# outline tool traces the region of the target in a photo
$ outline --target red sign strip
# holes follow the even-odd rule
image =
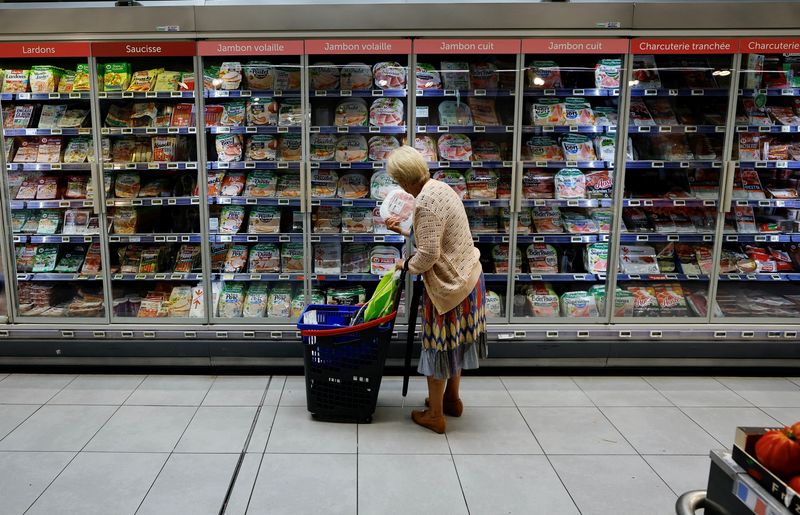
[[[739,39],[729,38],[677,39],[652,39],[638,38],[632,40],[631,50],[633,54],[672,54],[676,55],[687,54],[733,54],[739,52]]]
[[[303,40],[208,40],[198,42],[197,47],[199,55],[204,56],[224,56],[228,55],[233,56],[237,55],[246,56],[271,55],[302,55],[304,52]]]
[[[740,48],[743,53],[757,52],[762,53],[800,53],[800,38],[747,38],[740,40]]]
[[[310,55],[334,55],[357,54],[407,54],[411,53],[411,40],[407,39],[392,39],[384,40],[362,39],[320,39],[316,40],[306,40],[305,45],[306,53]]]
[[[192,41],[137,41],[135,42],[100,42],[92,43],[91,47],[93,56],[100,57],[161,57],[194,56],[196,52],[196,43]]]
[[[522,52],[528,54],[627,54],[629,47],[629,40],[617,38],[611,39],[568,39],[560,38],[556,39],[544,38],[537,39],[526,39],[522,41]]]
[[[521,45],[521,41],[517,39],[417,39],[414,43],[414,49],[417,54],[516,54],[520,52]]]
[[[11,42],[7,43],[0,43],[0,57],[9,58],[18,58],[23,57],[27,58],[78,57],[89,57],[90,53],[90,44],[87,42]]]

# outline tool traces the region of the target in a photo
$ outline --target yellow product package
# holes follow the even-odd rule
[[[153,90],[154,91],[164,92],[169,91],[177,91],[179,88],[179,84],[182,76],[181,72],[173,71],[162,71],[157,76]]]
[[[150,70],[142,70],[134,72],[130,80],[130,84],[126,91],[137,92],[147,92],[153,90],[157,78],[164,69],[152,69]]]
[[[107,92],[126,91],[131,83],[131,65],[128,63],[106,63],[104,67],[103,82],[104,86],[103,90]]]
[[[76,73],[75,71],[67,70],[62,70],[62,75],[57,88],[57,92],[67,92],[65,93],[73,92],[74,84]]]
[[[61,75],[60,70],[52,66],[32,66],[29,79],[31,93],[49,93],[56,92],[59,80]]]
[[[29,85],[30,70],[18,69],[6,69],[3,77],[2,92],[7,94],[24,93],[28,91]]]

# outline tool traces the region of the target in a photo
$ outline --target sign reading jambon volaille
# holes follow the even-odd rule
[[[194,56],[196,53],[196,43],[191,41],[137,41],[135,42],[102,42],[92,43],[91,49],[93,56],[98,57],[179,57]]]
[[[220,40],[216,41],[200,41],[197,45],[199,55],[204,56],[248,56],[271,55],[302,55],[304,52],[304,46],[303,41],[299,40]]]
[[[411,40],[405,39],[386,39],[382,40],[370,39],[320,39],[318,40],[306,40],[305,43],[306,52],[310,55],[346,55],[369,54],[373,55],[408,54],[411,52]]]
[[[19,58],[23,57],[28,58],[63,58],[86,57],[90,56],[90,44],[87,42],[9,42],[5,43],[0,43],[0,57],[7,58]]]

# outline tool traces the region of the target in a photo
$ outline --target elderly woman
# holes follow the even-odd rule
[[[449,185],[431,178],[426,161],[418,151],[408,146],[403,146],[390,154],[387,167],[389,175],[407,192],[416,198],[413,225],[413,236],[417,250],[408,260],[398,263],[398,267],[423,276],[424,281],[422,335],[422,347],[418,371],[427,377],[429,397],[426,401],[427,410],[411,412],[413,421],[440,434],[446,431],[446,415],[460,417],[464,408],[459,396],[460,373],[462,369],[478,368],[478,359],[486,357],[485,287],[480,260],[480,251],[474,247],[467,216],[462,201]],[[401,229],[398,218],[391,218],[386,222],[389,229],[407,236],[412,236]]]

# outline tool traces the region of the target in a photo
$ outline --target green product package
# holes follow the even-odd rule
[[[391,273],[387,273],[378,284],[375,291],[364,312],[364,321],[366,322],[377,319],[390,314],[394,306],[395,295],[398,290],[400,283],[399,279],[402,274],[398,271]]]

